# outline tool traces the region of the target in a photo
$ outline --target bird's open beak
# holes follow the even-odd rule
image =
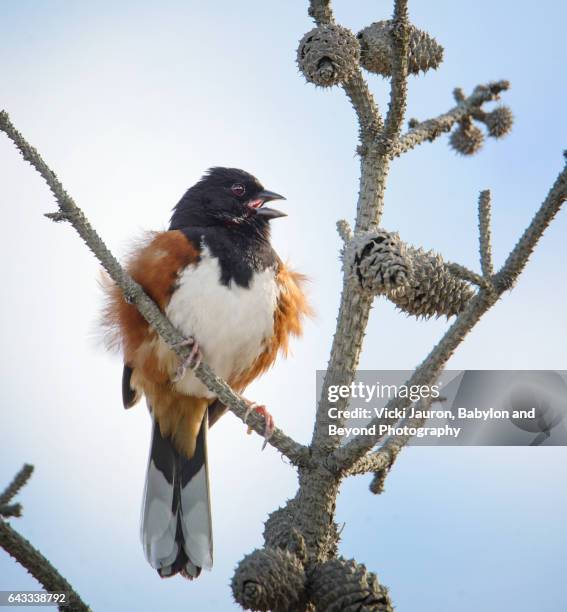
[[[257,195],[257,199],[261,202],[258,207],[254,206],[256,214],[268,220],[287,216],[287,214],[278,210],[272,208],[264,207],[263,204],[274,200],[286,200],[284,196],[268,190],[263,190]]]

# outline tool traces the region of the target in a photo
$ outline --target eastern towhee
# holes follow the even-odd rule
[[[263,204],[284,197],[265,189],[255,177],[239,169],[214,168],[186,192],[174,209],[169,231],[152,233],[133,252],[128,262],[128,271],[193,346],[188,363],[180,363],[178,357],[149,325],[134,306],[126,301],[117,285],[108,284],[104,323],[111,335],[111,343],[122,350],[124,358],[122,393],[124,406],[129,409],[144,394],[153,419],[153,436],[144,494],[141,534],[146,559],[162,578],[180,573],[190,579],[198,576],[202,568],[210,569],[212,565],[212,540],[207,458],[207,429],[226,411],[213,393],[197,379],[192,369],[201,358],[238,393],[242,392],[248,384],[272,365],[278,352],[287,353],[289,336],[301,334],[302,319],[310,310],[302,290],[304,277],[286,267],[271,247],[269,222],[285,214]],[[267,436],[273,426],[270,414],[252,404],[266,418]]]

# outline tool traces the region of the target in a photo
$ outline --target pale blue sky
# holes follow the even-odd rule
[[[113,250],[121,254],[140,230],[163,228],[178,197],[210,165],[236,165],[256,174],[268,188],[286,194],[289,217],[274,224],[274,243],[279,253],[312,278],[310,290],[317,314],[291,356],[249,389],[248,396],[267,404],[280,426],[303,442],[309,439],[314,409],[315,370],[325,366],[336,315],[340,274],[335,220],[353,217],[357,189],[356,126],[352,109],[341,90],[323,91],[305,83],[294,64],[297,41],[311,26],[304,2],[97,1],[0,0],[0,105],[48,161]],[[0,139],[1,258],[5,263],[0,318],[3,323],[0,483],[8,481],[24,461],[36,464],[35,476],[20,497],[25,516],[13,523],[54,562],[96,610],[234,610],[228,584],[236,561],[260,544],[265,516],[295,492],[295,473],[271,450],[260,453],[261,442],[229,414],[213,431],[210,442],[216,558],[213,571],[191,584],[179,579],[161,581],[144,561],[138,537],[138,519],[149,437],[149,420],[143,407],[125,413],[120,406],[120,359],[104,354],[93,333],[100,301],[96,262],[71,230],[41,217],[54,206],[45,186],[4,137]],[[336,516],[343,528],[342,553],[369,565],[389,587],[398,612],[557,611],[567,609],[563,579],[567,561],[565,448],[416,448],[403,452],[380,497],[368,494],[368,478],[351,479],[343,487]],[[437,37],[447,51],[440,71],[410,80],[409,115],[422,119],[444,112],[453,104],[451,89],[508,77],[513,87],[503,98],[517,117],[514,132],[501,142],[489,139],[480,154],[470,159],[457,156],[442,137],[395,162],[388,185],[384,226],[413,244],[438,250],[447,258],[476,268],[476,199],[480,189],[493,189],[495,257],[502,262],[562,167],[562,150],[567,148],[564,29],[567,8],[560,2],[409,0],[412,21]],[[520,282],[476,328],[450,363],[452,368],[565,368],[567,219],[563,211],[546,234]],[[444,321],[415,322],[380,300],[373,311],[361,364],[365,369],[410,368],[420,361],[448,324]],[[390,1],[335,2],[338,20],[356,30],[391,14]],[[36,583],[0,551],[0,588],[34,588]],[[372,75],[369,82],[383,109],[387,100],[387,82]]]

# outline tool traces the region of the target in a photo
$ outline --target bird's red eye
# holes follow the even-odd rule
[[[232,185],[231,189],[232,193],[238,197],[240,197],[244,195],[246,190],[245,189],[244,185],[240,184],[241,183],[237,183]]]

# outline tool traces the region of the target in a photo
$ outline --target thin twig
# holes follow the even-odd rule
[[[345,244],[349,243],[352,240],[353,236],[352,230],[349,224],[345,219],[340,219],[342,220],[337,221],[337,231],[340,237]]]
[[[359,128],[360,143],[366,143],[370,142],[377,137],[383,127],[383,121],[377,105],[372,94],[369,89],[368,84],[359,67],[357,67],[353,75],[349,80],[342,84],[342,86],[354,109],[357,115]],[[363,155],[368,149],[367,145],[363,144],[359,150]]]
[[[375,473],[368,489],[374,494],[381,494],[384,490],[385,481],[397,458],[400,452],[409,442],[413,436],[411,432],[417,430],[425,425],[427,418],[423,417],[419,417],[412,418],[408,417],[396,423],[396,427],[405,429],[407,433],[391,436],[378,451],[362,456],[348,471],[348,475]],[[423,400],[418,402],[416,409],[423,411],[428,410],[432,402]]]
[[[352,77],[342,85],[345,92],[357,114],[359,126],[360,138],[362,142],[375,138],[384,125],[377,105],[360,68],[357,67]],[[308,12],[318,26],[333,24],[335,21],[330,0],[311,0]]]
[[[402,434],[390,437],[377,451],[368,454],[362,457],[348,469],[347,475],[357,475],[381,471],[390,469],[394,460],[403,447],[411,440],[412,435],[408,434]],[[425,418],[407,418],[400,421],[397,427],[404,427],[409,430],[419,428],[423,426],[426,420]]]
[[[26,539],[15,530],[6,522],[0,519],[0,546],[31,574],[47,591],[56,592],[66,592],[69,597],[69,604],[58,609],[68,612],[87,612],[91,610],[82,600],[69,583],[45,557]]]
[[[16,475],[12,481],[0,496],[0,506],[3,506],[9,503],[13,498],[27,482],[33,473],[34,467],[29,464],[25,464]]]
[[[475,113],[482,104],[498,99],[501,92],[509,89],[509,81],[502,80],[484,85],[477,86],[471,95],[460,102],[453,109],[435,118],[424,121],[415,125],[407,132],[400,137],[390,150],[391,157],[397,157],[421,144],[426,141],[431,142],[444,133],[449,132],[455,124],[464,118]]]
[[[567,199],[567,171],[564,170],[558,177],[549,192],[544,202],[506,260],[500,271],[496,274],[494,281],[501,292],[510,288],[527,262],[530,255],[544,232],[560,209],[562,204]],[[563,153],[567,161],[567,150]]]
[[[159,309],[139,284],[134,281],[123,269],[91,225],[81,210],[67,193],[53,171],[47,165],[38,153],[14,127],[5,111],[0,111],[0,130],[4,131],[20,151],[22,155],[43,177],[57,201],[61,214],[65,216],[103,266],[110,276],[123,291],[126,298],[137,307],[141,314],[183,361],[188,358],[190,349],[183,345],[184,338]],[[221,401],[227,407],[243,421],[247,410],[247,404],[221,379],[203,362],[195,370],[196,375]],[[268,442],[297,465],[309,460],[308,449],[287,436],[277,428]],[[246,423],[262,437],[265,425],[263,418],[255,414],[251,414]]]
[[[0,546],[31,574],[47,591],[56,592],[65,592],[69,598],[69,603],[58,608],[70,612],[87,612],[91,609],[85,604],[69,583],[42,554],[4,520],[0,517]],[[25,464],[0,497],[0,516],[5,518],[21,516],[21,504],[8,504],[27,482],[33,472],[33,466]]]
[[[479,228],[479,244],[480,260],[482,272],[485,279],[489,279],[493,274],[492,244],[491,243],[491,194],[489,190],[485,190],[480,193],[478,208]]]
[[[0,517],[4,518],[17,517],[21,517],[22,513],[22,506],[18,503],[14,503],[16,504],[11,504],[0,506]]]
[[[414,372],[406,384],[410,385],[431,385],[455,350],[487,310],[493,306],[505,290],[511,286],[525,267],[530,255],[544,231],[567,198],[567,167],[564,166],[549,193],[520,240],[506,261],[503,267],[494,277],[494,291],[482,289],[475,295],[420,366]],[[347,470],[379,442],[380,436],[360,435],[344,446],[335,450],[333,459],[328,462],[338,470]],[[396,398],[387,403],[387,409],[408,407],[409,400]],[[368,425],[371,426],[377,423],[377,419],[373,419]]]
[[[331,5],[330,0],[310,0],[310,5],[307,13],[312,17],[317,25],[329,24],[334,22],[334,18]]]
[[[382,137],[388,145],[397,137],[401,128],[407,104],[407,87],[409,32],[408,5],[407,0],[395,0],[395,5],[391,33],[393,40],[393,61],[389,108]]]
[[[475,272],[460,264],[449,262],[447,265],[448,269],[456,276],[466,281],[476,285],[480,287],[488,288],[486,280],[482,276]]]
[[[440,373],[446,363],[457,347],[480,318],[495,301],[492,297],[482,290],[474,296],[465,309],[456,319],[449,329],[423,362],[414,372],[405,384],[409,386],[414,385],[430,385]],[[378,435],[361,435],[354,438],[345,445],[335,451],[333,459],[337,470],[346,470],[379,442],[382,436]],[[410,399],[397,397],[390,400],[386,405],[386,410],[403,409],[410,405]],[[377,419],[372,419],[367,426],[371,427],[378,424]]]

